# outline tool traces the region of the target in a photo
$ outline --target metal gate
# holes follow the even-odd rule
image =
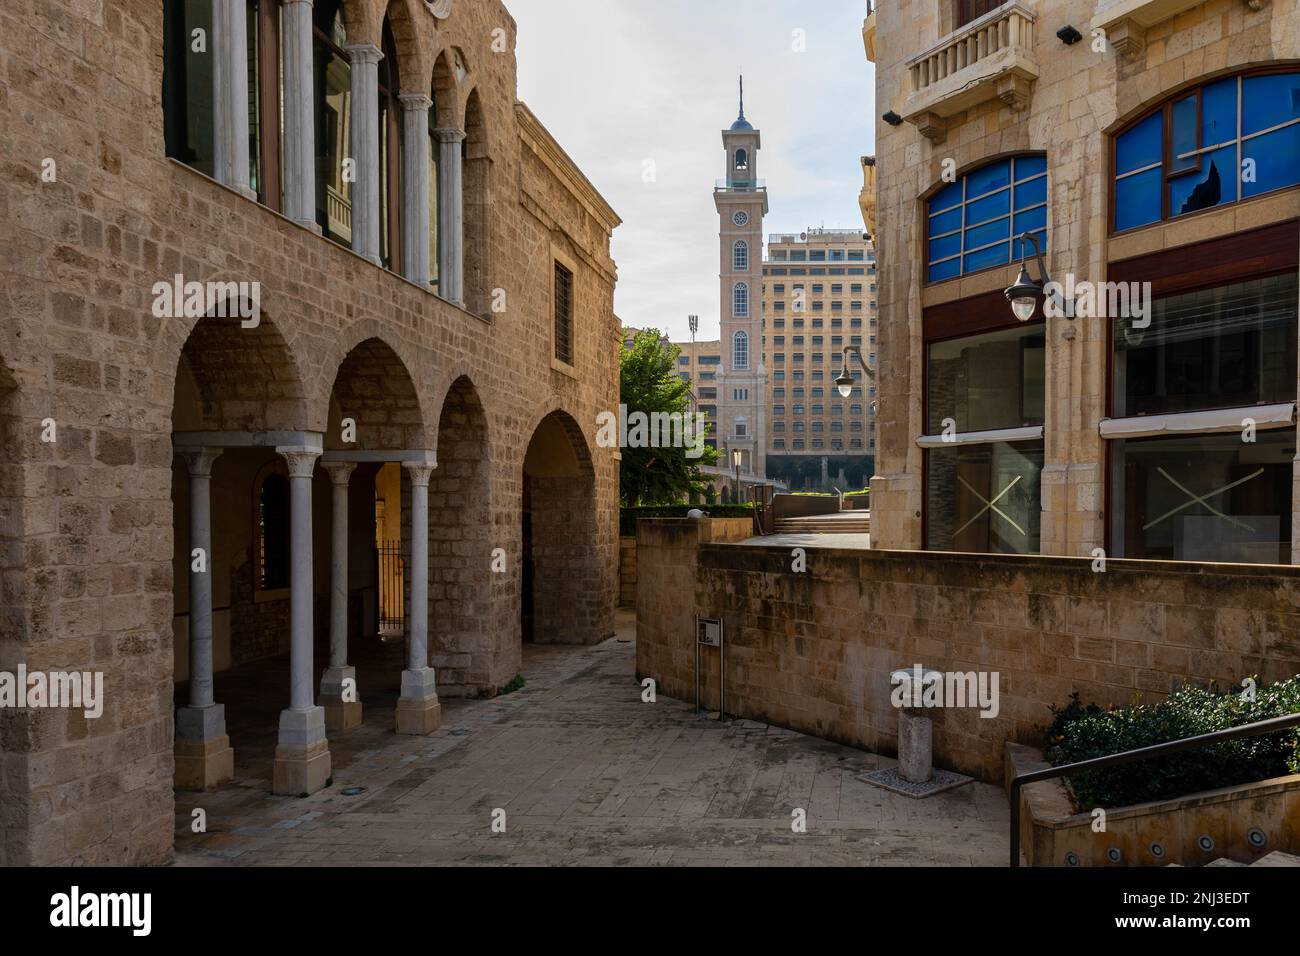
[[[401,540],[381,542],[376,546],[376,558],[379,599],[379,630],[381,634],[405,633],[405,575]]]

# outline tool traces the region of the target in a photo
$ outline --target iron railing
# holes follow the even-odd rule
[[[1012,779],[1010,789],[1011,830],[1010,839],[1010,866],[1017,869],[1020,864],[1020,791],[1027,784],[1074,775],[1078,773],[1131,763],[1212,744],[1245,738],[1260,736],[1300,726],[1300,713],[1297,713],[1149,746],[1116,754],[1093,758],[1061,766],[1023,773]]]
[[[381,633],[396,634],[405,632],[405,574],[402,544],[400,540],[379,542],[376,547],[376,558],[379,599],[379,628]]]

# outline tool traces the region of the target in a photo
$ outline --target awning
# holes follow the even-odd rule
[[[1296,402],[1288,402],[1271,405],[1261,405],[1203,411],[1132,417],[1103,419],[1099,424],[1099,431],[1102,437],[1110,439],[1133,438],[1178,434],[1240,432],[1247,419],[1253,421],[1257,430],[1278,428],[1291,426],[1295,420]]]

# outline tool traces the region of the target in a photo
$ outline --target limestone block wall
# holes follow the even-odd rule
[[[635,606],[636,598],[636,565],[637,557],[636,538],[633,536],[619,537],[619,551],[620,555],[619,570],[619,606]]]
[[[1284,221],[1300,214],[1300,190],[1265,196],[1206,214],[1154,225],[1120,237],[1109,236],[1109,134],[1147,105],[1207,78],[1261,64],[1300,59],[1300,2],[1277,0],[1255,8],[1238,0],[1209,0],[1149,28],[1137,53],[1093,49],[1089,28],[1096,4],[1043,0],[1026,5],[1036,17],[1032,55],[1040,73],[1019,110],[996,97],[945,118],[942,135],[930,139],[913,123],[891,126],[879,118],[890,111],[902,114],[913,84],[907,62],[956,28],[949,0],[902,0],[877,7],[875,90],[879,292],[877,455],[872,485],[873,537],[878,547],[922,548],[923,457],[914,440],[924,434],[922,313],[924,308],[1011,286],[1019,264],[926,285],[925,195],[941,183],[946,162],[958,173],[1014,152],[1043,151],[1048,161],[1048,270],[1057,278],[1071,272],[1078,280],[1105,281],[1109,262],[1259,224]],[[1105,450],[1096,425],[1105,412],[1108,358],[1105,319],[1089,318],[1070,323],[1049,320],[1041,553],[1081,556],[1104,544]],[[1064,24],[1072,24],[1084,34],[1083,41],[1066,47],[1054,34]]]
[[[933,711],[936,764],[995,782],[1001,780],[1004,742],[1039,743],[1053,705],[1064,705],[1076,690],[1084,701],[1109,706],[1155,701],[1184,685],[1236,687],[1249,675],[1270,683],[1300,673],[1300,569],[1213,564],[1193,573],[1173,562],[1110,561],[1104,573],[1093,573],[1090,561],[1063,558],[809,549],[806,573],[792,573],[790,549],[728,545],[702,539],[676,522],[642,521],[639,530],[637,678],[654,677],[662,694],[693,700],[693,617],[722,617],[727,641],[727,711],[882,753],[896,754],[897,713],[890,702],[890,671],[919,664],[942,671],[998,673],[1000,706],[998,716],[984,719],[975,709]],[[705,701],[716,708],[715,652],[706,652]]]

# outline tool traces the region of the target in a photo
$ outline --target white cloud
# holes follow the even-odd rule
[[[659,328],[685,339],[689,312],[701,315],[701,339],[718,335],[718,222],[711,191],[725,170],[720,132],[737,116],[737,73],[744,71],[746,116],[764,134],[758,172],[767,182],[771,211],[765,222],[765,232],[796,232],[809,225],[854,228],[862,224],[856,198],[862,182],[858,157],[874,150],[873,68],[864,58],[860,32],[866,5],[860,0],[750,0],[740,3],[691,0],[505,0],[518,25],[519,93],[623,218],[612,248],[620,271],[615,310],[626,324]],[[792,51],[793,30],[806,31],[807,52]],[[654,161],[656,182],[643,182],[643,161]]]

